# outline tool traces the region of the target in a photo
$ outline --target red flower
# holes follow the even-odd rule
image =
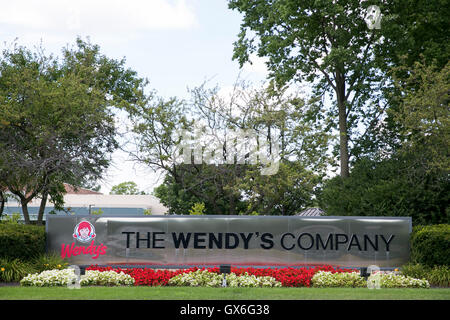
[[[314,274],[319,271],[329,271],[333,273],[352,272],[357,271],[353,269],[341,269],[338,267],[335,268],[328,265],[318,266],[312,268],[290,268],[292,267],[278,269],[272,268],[242,268],[232,267],[230,272],[240,275],[247,273],[258,277],[263,276],[270,276],[281,282],[282,286],[289,287],[309,287]],[[114,268],[110,266],[104,267],[100,267],[94,264],[85,270],[112,271],[123,272],[133,277],[135,281],[135,286],[166,286],[171,278],[177,275],[184,273],[194,272],[198,270],[208,270],[209,272],[220,273],[220,267],[202,268],[193,267],[188,269],[180,269],[175,271],[171,270],[156,270],[149,268],[132,268],[126,269],[118,268]]]

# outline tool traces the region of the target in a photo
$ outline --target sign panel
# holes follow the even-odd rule
[[[163,267],[214,266],[225,264],[240,266],[274,266],[287,267],[325,264],[344,267],[366,267],[371,264],[381,267],[395,267],[407,263],[409,259],[409,238],[411,230],[411,217],[315,217],[281,216],[169,216],[137,217],[49,216],[46,223],[47,233],[47,250],[59,254],[71,264],[84,265],[147,265]]]

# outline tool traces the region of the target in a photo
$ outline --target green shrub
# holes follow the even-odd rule
[[[402,266],[401,270],[401,274],[405,276],[414,278],[419,279],[428,279],[430,268],[421,264],[415,263],[410,263],[403,266]]]
[[[20,213],[14,212],[16,213],[12,213],[10,217],[7,213],[3,214],[1,219],[2,223],[7,223],[18,224],[21,217]]]
[[[439,224],[441,225],[417,226],[415,227],[411,236],[411,261],[414,263],[419,263],[431,267],[438,265],[450,265],[450,224]]]
[[[436,286],[445,287],[449,287],[450,285],[450,267],[448,266],[436,266],[432,269],[431,269],[427,278],[431,285]]]
[[[420,279],[426,279],[432,286],[449,287],[450,285],[450,266],[436,266],[432,268],[430,267],[419,264],[414,264],[410,263],[402,267],[401,274],[405,276]]]
[[[36,271],[34,267],[31,263],[21,261],[20,259],[0,258],[0,282],[17,282],[19,281],[28,274]]]
[[[51,254],[42,254],[38,256],[31,261],[38,273],[46,270],[63,269],[67,267],[68,263],[57,254],[53,253]]]
[[[14,223],[0,223],[0,257],[5,258],[17,258],[23,260],[31,260],[37,256],[45,253],[46,243],[45,227],[42,226],[26,225]]]
[[[427,224],[450,223],[450,215],[447,208],[449,199],[449,181],[447,172],[437,171],[426,173],[417,165],[418,161],[415,160],[416,154],[405,154],[380,161],[376,161],[369,158],[361,158],[356,161],[349,177],[343,178],[339,176],[323,181],[323,186],[317,197],[321,209],[331,216],[406,216],[412,218],[413,225]]]

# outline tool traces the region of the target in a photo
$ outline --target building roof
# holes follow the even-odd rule
[[[321,216],[325,215],[325,213],[322,209],[318,208],[308,208],[303,211],[295,215],[300,216]]]
[[[162,215],[167,213],[168,209],[162,204],[158,198],[152,195],[115,195],[93,194],[64,194],[64,208],[87,208],[91,207],[96,208],[126,208],[149,209],[152,215]],[[35,198],[28,203],[28,207],[39,207],[41,202],[40,198]],[[10,207],[20,206],[20,203],[13,199],[8,202]],[[49,201],[47,203],[47,207],[52,208],[54,204]]]
[[[97,194],[101,195],[102,193],[79,187],[75,187],[72,185],[64,183],[66,194]]]
[[[109,208],[113,207],[116,208],[150,208],[153,206],[158,206],[163,207],[158,198],[152,195],[120,195],[88,194],[66,194],[64,197],[65,207],[82,207],[92,205],[90,206]]]

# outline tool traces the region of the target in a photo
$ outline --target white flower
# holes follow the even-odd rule
[[[30,274],[23,278],[20,282],[22,286],[66,286],[75,282],[79,279],[75,274],[74,269],[65,269],[61,270],[47,270],[40,273]],[[97,271],[87,271],[85,275],[81,276],[80,285],[130,285],[134,284],[134,279],[130,276],[122,272],[118,273],[114,271],[107,271],[103,272]]]
[[[177,275],[169,280],[169,285],[184,286],[197,286],[218,287],[222,286],[223,276],[224,275],[211,272],[207,270],[196,270],[198,271]],[[244,274],[239,276],[233,273],[225,275],[226,282],[228,287],[281,287],[281,283],[272,277],[257,277],[253,275]]]

